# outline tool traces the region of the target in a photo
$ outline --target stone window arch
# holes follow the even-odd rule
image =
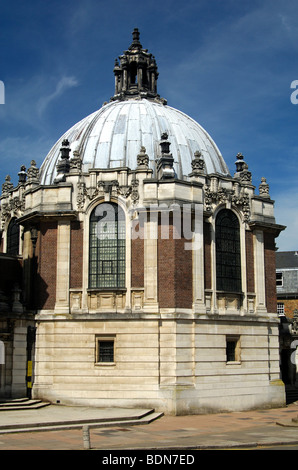
[[[115,203],[105,202],[95,207],[90,216],[89,239],[89,288],[110,289],[125,288],[125,259],[126,241],[125,214],[121,207]]]
[[[241,259],[240,236],[240,227],[238,218],[234,212],[227,209],[223,209],[218,214],[216,218],[215,231],[216,253],[216,289],[219,291],[239,293],[241,292]]]

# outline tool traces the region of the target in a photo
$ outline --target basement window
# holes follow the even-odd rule
[[[229,363],[240,363],[241,360],[240,355],[240,337],[238,336],[232,336],[228,335],[226,338],[226,362]]]
[[[97,336],[96,339],[96,359],[95,361],[97,365],[114,365],[115,363],[115,336]]]

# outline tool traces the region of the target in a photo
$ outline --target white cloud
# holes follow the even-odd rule
[[[37,111],[39,115],[42,115],[50,104],[53,101],[60,96],[68,89],[74,87],[78,85],[78,82],[75,77],[73,77],[63,76],[58,82],[54,91],[48,95],[41,98],[39,100],[37,104]]]

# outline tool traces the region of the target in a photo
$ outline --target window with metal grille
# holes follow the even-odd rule
[[[19,237],[20,231],[19,226],[17,223],[16,218],[13,218],[10,222],[8,227],[7,234],[7,253],[11,255],[18,255],[19,253]]]
[[[122,209],[117,205],[113,203],[103,203],[96,207],[93,211],[90,218],[89,253],[89,288],[125,288],[125,215]]]
[[[102,337],[100,336],[101,337],[96,337],[96,363],[114,363],[115,359],[115,337],[113,336]]]
[[[241,265],[240,242],[240,231],[238,217],[230,210],[224,209],[219,212],[216,219],[216,232],[215,236],[216,242],[216,274],[217,290],[222,291],[240,293],[241,291]]]

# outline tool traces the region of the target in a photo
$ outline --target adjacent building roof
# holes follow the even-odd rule
[[[297,268],[298,270],[298,251],[287,251],[283,252],[276,252],[276,269]]]

